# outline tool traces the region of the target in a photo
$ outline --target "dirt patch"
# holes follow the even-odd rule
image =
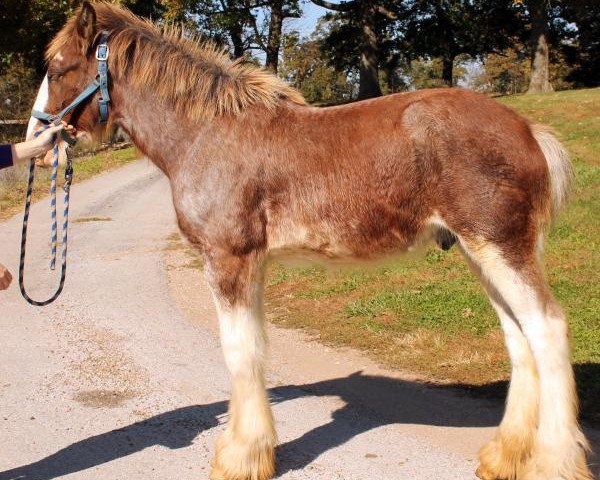
[[[72,352],[68,357],[72,357],[67,370],[52,378],[49,387],[59,389],[61,385],[69,387],[75,400],[86,406],[96,408],[112,408],[119,407],[127,401],[149,391],[149,373],[134,361],[123,347],[124,338],[109,329],[94,327],[80,323],[74,319],[61,327],[61,331],[67,332],[63,349],[66,352]]]
[[[103,217],[93,216],[91,217],[81,217],[75,220],[74,223],[79,223],[98,222],[105,222],[112,221],[112,218],[108,217]]]
[[[135,396],[133,392],[110,390],[90,390],[78,392],[74,397],[75,400],[85,406],[95,408],[113,408],[121,406],[124,403]]]

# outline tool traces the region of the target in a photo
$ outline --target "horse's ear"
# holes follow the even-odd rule
[[[93,42],[96,34],[96,13],[94,8],[90,2],[84,1],[81,7],[76,20],[76,27],[78,35],[89,45]]]

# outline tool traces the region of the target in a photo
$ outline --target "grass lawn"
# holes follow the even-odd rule
[[[107,151],[76,158],[74,162],[74,184],[86,180],[100,173],[120,167],[141,157],[134,147],[129,147],[121,150]],[[5,171],[0,178],[0,220],[4,220],[21,211],[24,206],[29,166],[27,165]],[[49,189],[50,169],[36,167],[36,176],[34,194],[34,201],[48,195]],[[64,179],[64,171],[62,168],[58,176],[60,186]]]
[[[369,270],[329,270],[323,267],[288,267],[273,265],[268,276],[267,309],[269,319],[277,325],[308,330],[324,343],[359,348],[387,366],[420,373],[427,379],[471,385],[496,384],[508,378],[510,368],[497,321],[485,295],[456,248],[446,253],[432,246],[418,258],[411,257]],[[545,261],[552,290],[567,312],[573,335],[573,359],[576,366],[584,416],[590,419],[600,419],[600,284],[599,280],[600,196],[600,88],[544,94],[504,97],[497,100],[520,112],[535,122],[553,126],[571,153],[576,170],[576,188],[568,207],[562,212],[547,239]]]

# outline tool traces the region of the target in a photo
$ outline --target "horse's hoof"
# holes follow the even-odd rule
[[[215,456],[212,462],[212,468],[210,480],[268,480],[275,476],[275,441],[264,439],[264,441],[256,441],[249,444],[236,441],[229,432],[226,432],[218,439]]]
[[[480,464],[476,471],[476,476],[482,480],[514,480],[519,479],[523,466],[530,454],[531,450],[531,439],[514,437],[510,439],[498,437],[482,447],[479,453]]]
[[[479,465],[479,466],[476,471],[475,474],[479,479],[484,480],[499,480],[495,473],[494,473],[487,468],[487,467],[483,465]]]

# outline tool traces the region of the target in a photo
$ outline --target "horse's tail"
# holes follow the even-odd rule
[[[552,213],[554,217],[565,204],[569,194],[574,178],[574,170],[567,151],[557,138],[553,130],[549,127],[534,123],[531,127],[532,133],[538,144],[547,162],[550,181],[552,204]]]

